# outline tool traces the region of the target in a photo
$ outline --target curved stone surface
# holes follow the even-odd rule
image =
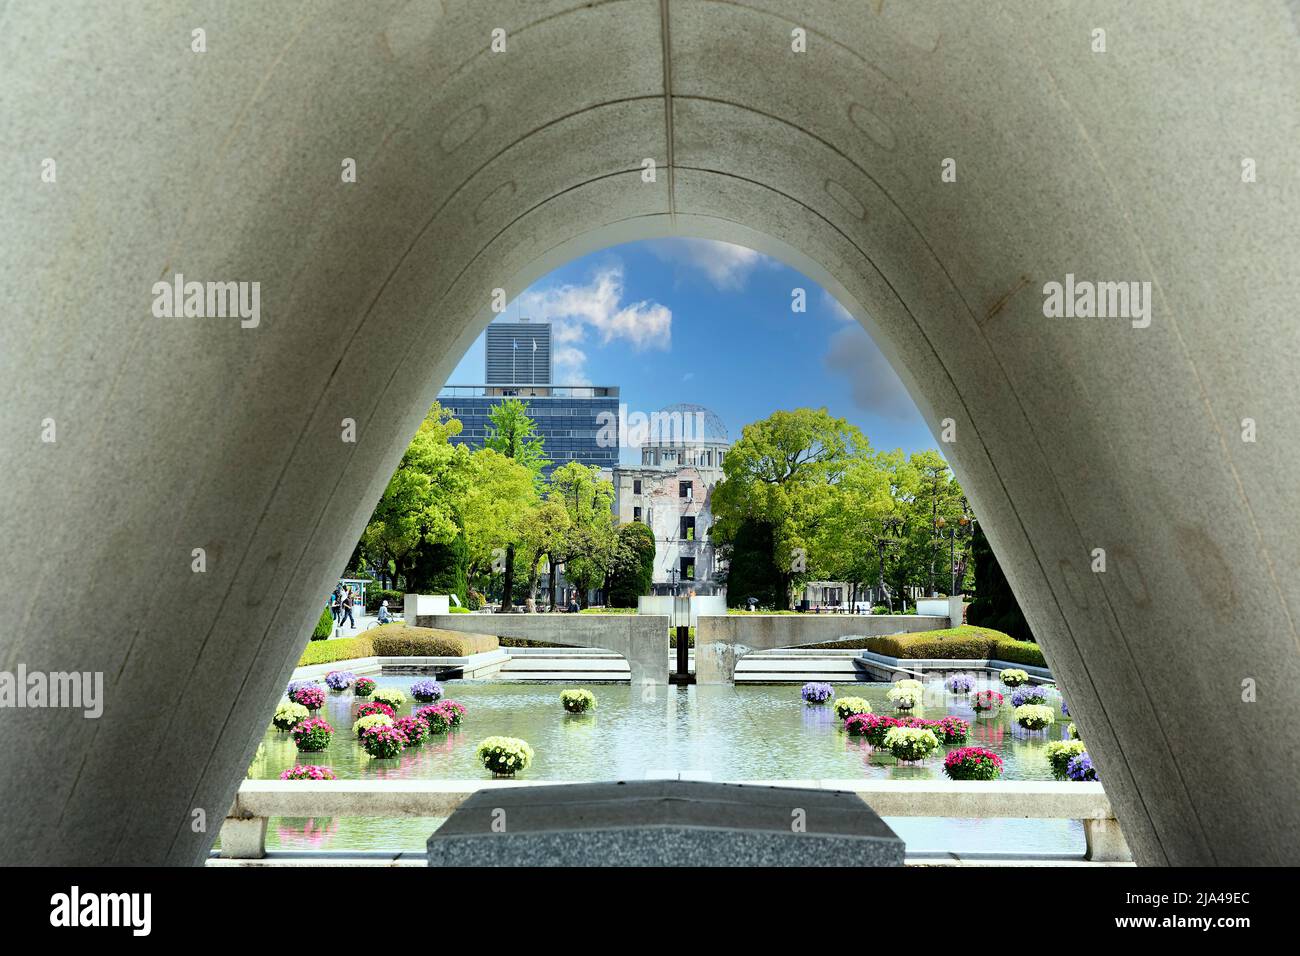
[[[4,427],[0,575],[11,587],[0,668],[103,671],[108,701],[99,721],[65,710],[5,710],[0,738],[0,803],[25,808],[0,820],[4,862],[197,862],[208,847],[320,605],[425,408],[488,317],[492,289],[515,291],[571,255],[633,237],[681,234],[731,239],[781,256],[832,291],[875,335],[937,432],[951,418],[958,441],[945,447],[1064,688],[1139,862],[1176,864],[1297,862],[1297,763],[1275,746],[1298,712],[1297,375],[1297,24],[1286,0],[1199,5],[1193,18],[1177,0],[968,4],[815,2],[680,0],[227,3],[193,12],[161,0],[115,4],[12,2],[0,6],[0,222],[0,419]],[[1044,319],[1041,288],[1064,277],[1151,282],[1152,322]],[[174,279],[261,282],[261,321],[154,318],[152,285]],[[791,52],[793,29],[807,30],[807,53]],[[492,29],[505,30],[506,52],[490,51]],[[1107,53],[1093,53],[1093,29],[1106,30]],[[956,160],[956,182],[940,181],[944,159]],[[1242,160],[1256,162],[1257,182],[1242,182]],[[1258,441],[1241,441],[1245,418],[1256,422]]]

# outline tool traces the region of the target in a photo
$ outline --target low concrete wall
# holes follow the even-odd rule
[[[753,651],[795,647],[851,637],[866,637],[940,629],[950,625],[947,617],[911,615],[824,615],[798,614],[771,615],[746,613],[734,615],[700,615],[696,632],[696,679],[698,683],[731,683],[734,679],[736,661],[742,656]]]
[[[466,632],[493,634],[499,637],[546,642],[569,646],[604,649],[621,655],[628,660],[632,684],[666,684],[668,676],[668,617],[657,615],[617,615],[548,613],[544,614],[467,614],[420,615],[415,622],[420,627],[435,627]]]
[[[836,790],[855,793],[879,815],[891,817],[1080,819],[1084,824],[1087,851],[1084,858],[1096,862],[1118,862],[1132,859],[1101,783],[1018,781],[893,781],[850,779],[762,780],[733,782],[765,787]],[[257,859],[265,855],[264,839],[269,817],[375,816],[380,817],[436,817],[449,815],[471,794],[488,789],[546,786],[573,781],[458,780],[314,781],[247,780],[242,783],[221,829],[222,858]]]

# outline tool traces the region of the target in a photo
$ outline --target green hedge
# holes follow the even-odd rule
[[[419,627],[402,624],[391,624],[371,629],[370,640],[376,656],[464,656],[494,650],[500,646],[497,636]]]
[[[968,625],[955,628],[868,638],[861,643],[869,650],[895,658],[974,659],[998,659],[1014,663],[1043,667],[1047,666],[1040,649],[1032,642],[1018,641],[999,631]],[[829,646],[845,647],[844,643]]]
[[[321,618],[320,616],[311,636],[311,640],[316,641],[328,638],[332,635],[335,623],[331,610],[327,607],[322,610]]]
[[[390,613],[401,613],[404,602],[404,592],[399,590],[383,589],[367,589],[366,604],[367,612],[373,614],[377,612],[382,601],[388,600]]]
[[[297,666],[329,663],[373,656],[374,652],[369,637],[360,636],[353,638],[310,642],[304,651]]]

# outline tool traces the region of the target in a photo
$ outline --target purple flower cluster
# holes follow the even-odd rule
[[[1098,781],[1099,777],[1093,765],[1089,755],[1086,751],[1071,759],[1067,766],[1066,774],[1072,781]]]
[[[315,681],[291,681],[287,687],[286,695],[290,700],[294,700],[297,692],[302,689],[315,686]]]
[[[804,684],[801,690],[801,697],[806,703],[823,704],[834,696],[834,690],[830,684],[822,682],[812,682]]]
[[[435,680],[423,679],[411,685],[410,692],[414,699],[421,702],[431,702],[440,699],[443,695],[443,686]]]
[[[330,671],[325,678],[325,682],[329,688],[336,691],[340,691],[348,689],[356,679],[356,675],[351,672],[345,671]]]
[[[1061,707],[1063,716],[1071,716],[1066,702],[1063,698],[1061,702]]]
[[[961,695],[969,693],[973,688],[974,684],[972,679],[968,676],[959,674],[949,678],[946,684],[948,690],[954,694]]]
[[[1040,687],[1025,685],[1012,692],[1012,706],[1017,707],[1027,704],[1047,704],[1047,692]]]

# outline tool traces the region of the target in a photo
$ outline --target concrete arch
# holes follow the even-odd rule
[[[1180,3],[810,3],[795,16],[781,0],[634,0],[519,2],[232,3],[193,14],[156,0],[110,8],[87,3],[8,3],[0,11],[3,256],[0,364],[5,450],[0,579],[25,582],[6,622],[0,669],[103,671],[108,697],[99,721],[65,710],[6,710],[0,801],[32,809],[0,821],[0,857],[7,862],[196,862],[225,809],[332,574],[342,565],[420,415],[482,324],[489,291],[587,242],[665,233],[701,234],[793,251],[869,325],[932,422],[953,418],[959,433],[950,453],[1097,758],[1135,856],[1148,864],[1295,862],[1297,765],[1267,746],[1297,715],[1298,662],[1295,408],[1297,196],[1293,159],[1300,83],[1295,6],[1282,0],[1200,6],[1192,20]],[[1040,288],[1065,277],[1152,282],[1152,325],[1044,319]],[[261,282],[262,322],[152,317],[152,284],[179,273],[196,280]],[[808,52],[791,52],[793,28],[807,29]],[[492,28],[506,30],[506,52],[487,49]],[[356,159],[358,182],[340,182],[343,159]],[[1257,422],[1258,442],[1239,440],[1243,418]],[[191,52],[193,28],[206,29],[207,53]],[[342,420],[357,422],[356,444],[340,442]],[[1105,55],[1089,46],[1096,26],[1108,31]],[[1258,182],[1242,183],[1242,159],[1257,162]],[[956,159],[957,182],[939,180],[945,158]],[[1109,556],[1104,575],[1090,569],[1095,547]],[[56,160],[57,181],[41,182],[43,160]],[[640,178],[645,157],[657,160],[655,183]],[[1242,703],[1242,682],[1257,682],[1257,702]]]

